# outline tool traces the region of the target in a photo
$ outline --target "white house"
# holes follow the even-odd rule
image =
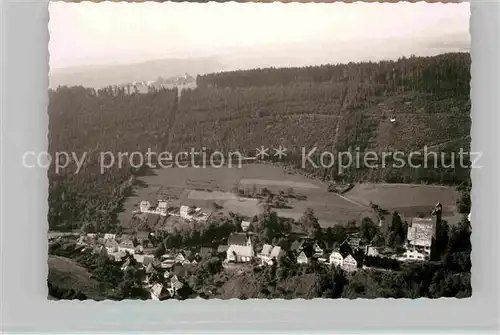
[[[248,231],[249,228],[251,224],[250,221],[242,221],[241,224],[242,231],[244,232]]]
[[[379,254],[378,249],[372,246],[366,246],[366,250],[365,253],[367,256],[371,256],[375,257],[380,255]]]
[[[349,255],[345,257],[342,264],[342,269],[345,271],[351,272],[356,270],[358,264],[354,257],[351,255]]]
[[[272,245],[266,244],[264,244],[262,249],[258,256],[261,260],[262,265],[263,264],[267,264],[271,259],[270,256],[272,248]]]
[[[278,246],[274,246],[267,244],[265,244],[261,252],[258,256],[261,260],[261,264],[272,265],[274,261],[278,261],[280,257],[284,255],[284,251]]]
[[[114,256],[115,262],[123,261],[122,260],[128,255],[125,252],[121,251],[118,251],[112,254],[113,258]]]
[[[108,233],[104,234],[104,239],[107,240],[115,240],[116,236],[116,234],[113,234]]]
[[[110,254],[118,251],[118,243],[114,240],[107,240],[105,243],[105,247],[109,255]]]
[[[157,214],[163,216],[167,216],[168,202],[164,200],[158,200],[158,203],[156,208],[152,208],[151,203],[148,201],[141,201],[139,205],[140,212],[142,213]]]
[[[435,236],[436,231],[436,227],[435,222],[433,218],[413,218],[411,225],[408,229],[407,237],[408,245],[408,251],[412,251],[410,253],[406,253],[408,257],[413,256],[417,256],[415,252],[420,253],[424,255],[424,259],[430,259],[432,243],[432,241]]]
[[[297,257],[297,263],[300,264],[307,264],[309,263],[309,259],[305,253],[303,252],[305,251],[301,251],[299,255]]]
[[[148,201],[143,201],[145,200],[141,201],[139,205],[140,211],[144,213],[149,211],[149,210],[151,206],[150,202]]]
[[[333,251],[330,255],[329,259],[329,263],[334,266],[342,266],[344,259],[340,253],[341,252],[335,251]]]
[[[175,260],[175,262],[178,263],[183,263],[186,259],[185,255],[183,254],[185,253],[180,252],[176,255]]]
[[[407,260],[422,261],[426,260],[427,255],[425,253],[417,251],[418,250],[407,250],[405,254],[406,261]]]
[[[182,282],[181,283],[176,275],[173,275],[170,280],[168,287],[169,288],[167,288],[171,296],[174,296],[177,292],[179,290],[184,286]]]
[[[228,262],[249,262],[253,259],[254,255],[254,252],[251,246],[230,245],[227,251],[227,257],[226,257]]]
[[[189,219],[190,217],[190,207],[185,205],[182,205],[180,208],[180,216],[185,219]]]
[[[156,210],[160,215],[165,216],[167,215],[168,203],[169,202],[161,200],[158,202],[158,206]]]
[[[156,301],[160,301],[160,298],[163,292],[164,287],[163,286],[162,284],[155,284],[151,289],[151,299]]]

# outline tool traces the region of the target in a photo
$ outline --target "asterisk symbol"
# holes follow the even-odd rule
[[[269,156],[268,150],[270,149],[263,147],[265,146],[261,146],[261,148],[256,148],[257,154],[256,153],[256,158],[264,159],[267,156]]]
[[[282,157],[286,157],[286,153],[287,149],[284,147],[280,145],[278,149],[274,149],[275,151],[274,157],[275,156],[276,156],[280,159],[282,159]]]

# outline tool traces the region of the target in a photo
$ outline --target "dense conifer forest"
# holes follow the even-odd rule
[[[52,230],[73,230],[88,224],[97,225],[97,232],[116,229],[116,217],[125,198],[129,195],[136,176],[147,172],[147,168],[132,168],[125,163],[101,174],[98,153],[103,152],[165,151],[176,153],[185,149],[206,147],[210,150],[235,151],[252,154],[257,147],[282,145],[290,150],[284,168],[296,169],[300,162],[300,148],[316,148],[338,152],[359,148],[360,152],[405,151],[420,150],[426,145],[437,151],[450,153],[461,147],[468,151],[470,140],[470,54],[454,53],[430,57],[410,57],[392,61],[313,66],[301,68],[265,69],[217,73],[198,76],[196,89],[179,92],[175,89],[153,90],[146,94],[138,94],[114,87],[99,90],[81,87],[61,87],[49,91],[49,153],[64,152],[86,153],[85,165],[77,175],[70,169],[56,173],[53,165],[49,171],[49,223]],[[326,180],[422,183],[433,183],[458,185],[469,179],[469,170],[457,168],[397,169],[355,169],[346,171],[340,176],[334,166],[330,169],[312,169],[303,173]]]

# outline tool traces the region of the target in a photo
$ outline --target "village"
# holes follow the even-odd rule
[[[286,242],[279,245],[257,242],[258,238],[252,228],[255,220],[242,220],[236,230],[227,236],[227,243],[220,245],[165,249],[158,253],[158,244],[162,245],[162,237],[148,230],[138,230],[132,234],[123,234],[107,233],[103,234],[87,233],[80,234],[75,244],[83,251],[91,249],[93,253],[102,253],[104,248],[110,258],[121,265],[121,270],[125,272],[132,263],[145,272],[144,286],[150,293],[152,300],[164,300],[165,296],[174,298],[184,285],[182,276],[178,276],[174,270],[180,267],[195,267],[203,261],[218,258],[226,270],[250,271],[255,267],[277,266],[285,256],[299,266],[306,266],[314,263],[333,268],[339,268],[349,274],[361,269],[379,269],[386,271],[397,268],[399,263],[418,262],[425,262],[430,260],[436,237],[436,229],[441,219],[441,204],[438,203],[433,210],[429,212],[429,217],[414,217],[408,227],[405,241],[399,251],[386,252],[386,248],[363,243],[358,232],[352,232],[339,244],[325,242],[323,239],[305,234],[290,233],[285,237]],[[170,217],[177,217],[188,222],[206,223],[211,217],[211,213],[207,213],[196,207],[183,205],[178,208],[169,208],[169,201],[160,200],[154,205],[147,201],[140,201],[138,208],[133,214],[155,216],[159,219]],[[54,241],[61,239],[61,234],[48,239]],[[378,224],[383,224],[383,216]]]
[[[168,78],[162,78],[160,75],[156,80],[142,81],[135,81],[122,85],[117,86],[124,89],[129,94],[133,93],[138,94],[145,94],[152,91],[156,89],[160,89],[176,87],[182,89],[196,86],[196,79],[189,74],[185,73],[185,75]]]

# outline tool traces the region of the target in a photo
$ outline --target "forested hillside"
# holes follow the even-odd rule
[[[469,135],[470,113],[469,93],[470,89],[470,54],[459,53],[428,57],[414,57],[378,63],[351,63],[344,65],[328,65],[301,68],[269,69],[229,72],[198,76],[196,90],[184,94],[179,107],[182,112],[175,129],[179,145],[205,144],[235,146],[253,150],[255,146],[279,143],[290,147],[315,145],[340,151],[358,146],[362,149],[413,149],[425,145],[431,145]],[[397,127],[391,127],[388,119],[392,116],[396,117]],[[188,134],[184,131],[194,125],[196,129]]]
[[[422,151],[426,145],[431,151],[449,153],[463,148],[467,152],[470,144],[470,56],[464,52],[430,57],[413,57],[377,63],[351,63],[343,65],[327,65],[301,68],[265,69],[208,74],[197,78],[198,88],[184,93],[179,104],[179,116],[176,120],[171,145],[172,150],[203,146],[223,151],[238,150],[251,153],[261,145],[275,147],[282,145],[288,149],[287,164],[301,167],[301,148],[308,152],[315,146],[319,151],[344,152],[390,152],[401,151],[408,155],[412,151]],[[379,171],[355,168],[345,172],[341,179],[399,182],[421,182],[454,184],[468,179],[468,169],[394,169],[388,168]],[[335,165],[329,171],[313,168],[307,173],[320,178],[338,178]]]
[[[164,90],[142,94],[130,94],[113,87],[97,90],[80,87],[63,87],[49,91],[49,152],[54,153],[59,151],[87,153],[86,165],[77,175],[72,169],[57,173],[50,169],[49,220],[51,229],[68,230],[91,224],[99,231],[113,228],[123,200],[129,193],[136,174],[145,173],[125,166],[113,168],[101,175],[98,160],[100,152],[129,152],[151,150],[157,152],[206,147],[213,150],[239,151],[254,154],[257,147],[282,145],[289,149],[288,166],[300,164],[300,148],[317,148],[336,152],[357,148],[361,151],[421,150],[424,145],[433,146],[434,150],[455,150],[460,147],[468,148],[470,140],[470,103],[469,98],[470,56],[464,52],[430,57],[414,57],[378,63],[355,63],[284,69],[263,69],[211,74],[197,77],[198,88],[183,92],[179,99],[177,90]],[[315,169],[307,172],[313,176],[327,179],[340,178],[352,181],[424,182],[457,184],[468,178],[468,170],[453,169],[379,170],[354,169],[339,177],[333,168],[327,171]]]
[[[88,223],[94,225],[97,231],[108,231],[115,223],[123,201],[130,194],[135,175],[142,172],[129,167],[128,158],[124,158],[122,166],[117,162],[105,173],[101,173],[99,162],[101,152],[112,152],[116,157],[119,152],[146,152],[148,148],[159,151],[165,149],[168,145],[169,134],[175,115],[178,95],[176,90],[164,90],[145,95],[129,95],[123,90],[109,88],[98,91],[81,87],[61,88],[50,92],[49,109],[49,152],[76,152],[80,158],[86,151],[85,166],[75,175],[75,167],[56,172],[53,165],[49,171],[49,221],[51,229],[60,230],[69,230],[78,228]]]

